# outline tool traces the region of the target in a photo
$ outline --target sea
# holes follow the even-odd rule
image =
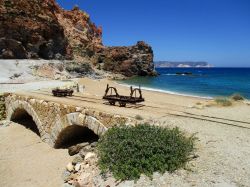
[[[173,94],[191,96],[207,98],[224,97],[228,97],[234,94],[240,94],[246,98],[250,100],[250,68],[159,68],[155,70],[161,75],[154,77],[134,77],[130,79],[120,82],[123,84],[136,86],[140,86],[144,89],[155,91],[168,93]]]

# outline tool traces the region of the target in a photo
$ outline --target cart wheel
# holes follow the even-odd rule
[[[120,107],[125,107],[126,106],[126,102],[119,102]]]
[[[115,101],[109,101],[110,105],[114,105],[113,106],[115,105]]]

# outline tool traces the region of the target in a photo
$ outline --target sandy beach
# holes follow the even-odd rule
[[[113,81],[104,79],[100,80],[92,80],[87,78],[79,79],[79,85],[84,87],[83,93],[75,93],[72,98],[57,98],[52,96],[50,90],[46,89],[29,92],[20,92],[20,94],[29,95],[51,101],[78,106],[84,106],[111,113],[135,118],[136,115],[140,115],[144,120],[154,124],[169,127],[177,127],[189,134],[195,134],[198,139],[196,143],[196,157],[188,165],[186,170],[180,170],[172,174],[167,173],[163,175],[155,174],[153,180],[143,177],[135,184],[130,181],[120,184],[120,186],[214,186],[249,186],[250,182],[250,158],[249,160],[250,150],[249,146],[250,140],[250,106],[243,102],[234,102],[232,106],[228,107],[215,106],[211,100],[199,98],[182,96],[143,90],[143,96],[146,100],[143,104],[133,105],[129,105],[125,108],[119,107],[118,104],[115,106],[111,106],[103,101],[102,98],[107,84],[116,87],[120,95],[129,95],[130,92],[129,87],[121,85]],[[0,129],[2,139],[8,138],[8,127]],[[1,141],[0,150],[13,144],[9,141]],[[1,178],[11,177],[17,177],[15,173],[2,175]],[[37,145],[32,147],[34,152],[40,148]],[[30,179],[41,174],[32,173]],[[22,150],[20,149],[20,153],[13,157],[20,157]]]

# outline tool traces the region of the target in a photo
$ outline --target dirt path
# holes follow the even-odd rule
[[[64,169],[67,164],[72,158],[68,155],[67,150],[56,150],[50,147],[45,143],[43,143],[37,135],[31,131],[18,124],[12,124],[7,127],[0,127],[0,184],[1,187],[25,187],[29,186],[40,187],[52,187],[61,186],[63,181],[61,177]]]

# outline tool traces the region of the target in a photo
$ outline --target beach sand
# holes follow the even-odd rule
[[[104,79],[100,80],[93,80],[86,78],[79,80],[79,84],[85,87],[83,93],[77,93],[71,98],[61,98],[51,97],[51,90],[42,90],[34,92],[20,92],[20,94],[29,95],[51,101],[78,106],[90,107],[97,110],[130,117],[135,118],[136,115],[140,115],[143,119],[155,124],[168,127],[178,127],[183,130],[188,134],[194,134],[198,139],[196,143],[196,152],[197,158],[193,159],[188,165],[188,170],[180,170],[172,174],[167,174],[161,175],[155,174],[153,180],[144,177],[135,184],[127,182],[124,186],[220,186],[250,186],[250,131],[250,106],[242,102],[235,102],[231,107],[224,107],[213,105],[212,100],[199,98],[182,96],[143,90],[143,96],[146,100],[144,103],[136,105],[129,105],[125,108],[107,105],[102,99],[107,84],[116,87],[120,95],[129,95],[130,92],[129,87],[121,85],[113,81]],[[33,152],[40,148],[33,145]],[[6,143],[6,146],[11,145],[11,141]],[[15,181],[15,174],[11,175]],[[3,137],[7,135],[2,132]]]
[[[6,127],[0,127],[0,180],[0,186],[3,187],[46,187],[50,187],[62,186],[63,183],[62,176],[65,166],[73,159],[68,154],[68,150],[57,150],[52,148],[41,140],[36,134],[22,126],[18,124],[13,123]]]

